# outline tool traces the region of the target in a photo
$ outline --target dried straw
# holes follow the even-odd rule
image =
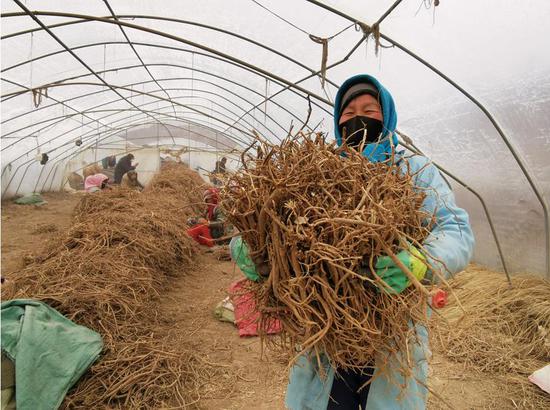
[[[231,259],[230,250],[228,245],[219,245],[221,246],[216,246],[216,247],[212,252],[214,257],[219,261],[230,261]]]
[[[39,234],[50,233],[55,232],[59,230],[59,228],[56,224],[50,223],[39,223],[41,224],[37,224],[32,232],[34,234]]]
[[[493,272],[477,267],[472,267],[457,276],[451,283],[464,308],[466,313],[451,303],[443,312],[443,318],[434,318],[434,341],[442,353],[452,360],[463,363],[469,368],[500,378],[509,386],[503,394],[510,397],[518,408],[550,408],[550,397],[528,381],[527,376],[550,362],[550,282],[539,277],[528,275],[517,275],[512,277],[512,287],[510,287],[501,273]]]
[[[63,406],[73,408],[160,408],[189,406],[198,399],[199,389],[216,371],[191,350],[185,350],[185,344],[169,334],[170,323],[158,316],[158,298],[169,284],[171,278],[182,274],[193,258],[194,246],[185,233],[187,217],[198,210],[192,208],[200,203],[202,178],[182,165],[168,167],[155,177],[149,187],[142,193],[121,189],[86,195],[76,207],[72,225],[55,246],[49,248],[15,278],[13,292],[3,298],[32,298],[44,301],[77,323],[98,331],[102,335],[105,345],[102,357],[67,396]]]
[[[373,163],[355,151],[326,143],[321,135],[300,135],[298,139],[287,137],[278,147],[262,141],[258,143],[256,159],[247,161],[243,171],[229,178],[223,192],[223,206],[231,223],[241,231],[263,280],[255,287],[264,330],[272,318],[278,318],[283,324],[283,344],[296,360],[295,348],[311,352],[318,362],[323,354],[338,369],[363,368],[377,356],[399,351],[408,352],[415,337],[408,323],[425,324],[428,292],[405,267],[401,265],[413,285],[400,295],[390,295],[379,290],[387,285],[375,274],[374,265],[377,257],[386,254],[398,262],[395,255],[411,243],[422,249],[422,242],[430,232],[432,216],[420,211],[426,193],[413,188],[413,174],[401,171],[393,162]],[[411,362],[402,367],[410,369]]]

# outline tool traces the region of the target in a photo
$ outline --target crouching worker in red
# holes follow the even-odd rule
[[[203,197],[207,207],[204,217],[198,218],[190,218],[187,223],[191,226],[187,231],[188,235],[192,237],[197,243],[211,247],[216,244],[216,240],[223,237],[225,232],[225,223],[224,218],[219,206],[220,197],[219,196],[219,190],[215,188],[209,188],[204,192]]]

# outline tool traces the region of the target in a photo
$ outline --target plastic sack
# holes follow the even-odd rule
[[[258,281],[260,278],[256,270],[255,265],[250,258],[248,248],[240,236],[232,237],[230,244],[229,243],[231,257],[243,273],[247,278],[253,281]]]

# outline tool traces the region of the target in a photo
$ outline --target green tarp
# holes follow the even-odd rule
[[[15,388],[17,409],[42,410],[58,408],[69,390],[97,358],[102,349],[102,340],[99,334],[85,327],[77,325],[46,304],[32,300],[11,300],[1,304],[1,349],[15,364]]]
[[[17,204],[22,205],[33,205],[40,206],[48,203],[45,201],[39,193],[31,193],[19,198],[13,201]]]

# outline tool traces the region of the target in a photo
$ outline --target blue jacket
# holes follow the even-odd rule
[[[421,189],[427,188],[423,209],[437,218],[435,226],[423,245],[434,259],[429,260],[431,265],[440,269],[448,276],[464,269],[472,256],[474,240],[467,213],[456,205],[453,193],[436,168],[426,157],[414,155],[406,158],[397,151],[394,158],[403,168],[408,164],[409,172],[416,174],[415,185]],[[418,325],[415,329],[418,343],[413,346],[411,351],[412,355],[414,377],[409,377],[405,380],[399,371],[399,361],[396,356],[378,357],[375,362],[386,361],[388,371],[380,375],[377,369],[369,391],[366,410],[425,409],[427,396],[426,384],[430,354],[427,329]],[[317,365],[303,354],[292,369],[286,396],[286,404],[290,410],[326,410],[334,376],[334,370],[325,362],[326,377],[322,380],[318,374]],[[349,87],[361,82],[368,82],[373,84],[379,89],[385,135],[382,141],[376,144],[368,144],[364,149],[363,154],[372,161],[380,161],[386,159],[399,144],[395,131],[397,123],[397,116],[394,103],[390,94],[374,77],[367,75],[357,75],[347,80],[339,89],[335,102],[334,122],[335,136],[339,145],[343,142],[338,129],[340,114],[339,109],[342,97]]]

